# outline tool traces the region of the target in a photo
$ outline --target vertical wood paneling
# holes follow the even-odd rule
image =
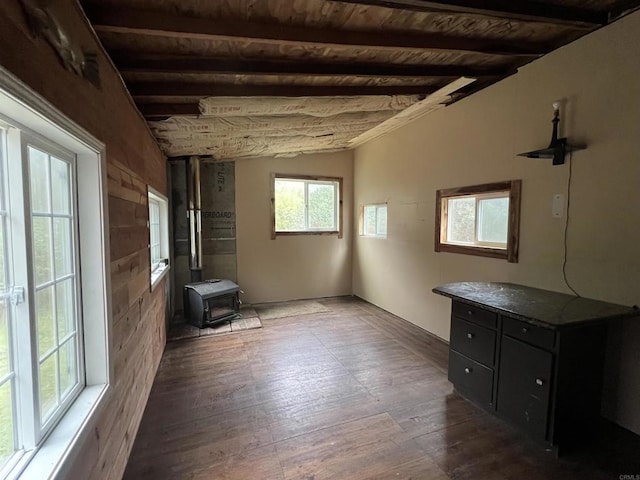
[[[82,446],[68,478],[97,479],[118,479],[122,476],[166,340],[165,333],[166,279],[150,293],[149,274],[147,188],[148,184],[166,195],[166,161],[136,110],[118,75],[102,51],[76,2],[72,0],[61,0],[51,3],[54,12],[71,43],[76,48],[97,53],[102,87],[98,89],[78,76],[64,69],[54,51],[44,40],[31,37],[18,0],[4,0],[0,7],[0,63],[69,117],[106,144],[111,269],[112,333],[112,354],[114,365],[113,392],[96,428]]]

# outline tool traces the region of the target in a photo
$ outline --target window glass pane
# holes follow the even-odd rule
[[[158,202],[149,198],[149,223],[150,245],[150,257],[152,268],[160,261],[160,247],[159,249],[160,241],[160,208]]]
[[[0,386],[0,468],[11,455],[14,451],[14,427],[12,401],[12,381],[8,381]]]
[[[149,206],[150,225],[158,224],[159,222],[159,206],[157,202],[155,201],[150,201]]]
[[[60,214],[71,214],[70,203],[71,190],[70,187],[70,167],[69,163],[51,156],[51,180],[52,194],[53,212]]]
[[[51,211],[49,205],[49,163],[47,154],[31,146],[28,149],[30,172],[31,208],[35,212],[48,213]]]
[[[501,198],[479,199],[478,210],[478,240],[482,242],[489,242],[502,243],[506,244],[507,240],[509,204],[509,197]]]
[[[41,423],[44,423],[53,412],[58,404],[58,395],[57,391],[58,385],[58,375],[57,370],[58,352],[55,352],[42,363],[39,365],[39,402],[41,414]]]
[[[364,230],[363,235],[376,235],[376,207],[371,205],[364,207],[364,213],[363,226]]]
[[[335,196],[336,186],[329,184],[320,184],[308,183],[309,229],[336,230],[335,207]]]
[[[61,277],[73,273],[73,246],[71,238],[71,218],[53,218],[54,249],[55,251],[55,269],[56,277]]]
[[[376,228],[377,234],[382,236],[386,236],[387,232],[387,206],[381,206],[377,208],[376,222]]]
[[[33,238],[34,270],[35,276],[35,282],[37,286],[53,279],[51,241],[51,219],[47,217],[39,217],[35,216],[32,218]]]
[[[152,225],[150,233],[151,237],[151,244],[154,245],[159,245],[160,243],[160,227],[157,223],[156,225]]]
[[[75,286],[73,277],[66,280],[55,284],[56,296],[56,305],[58,336],[59,341],[63,341],[68,335],[76,330],[75,325],[75,301],[74,288]]]
[[[36,321],[37,335],[38,353],[40,358],[54,347],[56,343],[55,334],[55,320],[53,302],[53,296],[54,286],[51,286],[36,292]]]
[[[6,243],[5,236],[5,217],[3,213],[6,207],[5,190],[5,178],[4,174],[5,162],[5,137],[6,133],[4,129],[0,128],[0,293],[6,288],[7,277],[7,273],[5,269],[5,247]]]
[[[449,198],[447,201],[448,210],[447,233],[447,241],[458,243],[473,243],[475,240],[475,198],[471,197],[467,198]]]
[[[60,384],[61,398],[64,399],[66,395],[70,392],[77,383],[76,354],[76,346],[75,337],[73,337],[61,347],[59,351],[60,359]]]
[[[299,181],[279,180],[275,180],[275,205],[276,231],[300,231],[305,230],[305,201],[304,182]]]
[[[6,300],[0,300],[0,379],[6,376],[10,371],[9,328],[7,306]]]
[[[4,217],[0,214],[0,292],[4,291],[6,287],[6,281],[5,258],[5,252]]]

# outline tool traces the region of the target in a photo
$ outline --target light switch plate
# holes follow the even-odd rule
[[[562,218],[564,214],[564,194],[554,194],[552,201],[552,217],[557,218]]]

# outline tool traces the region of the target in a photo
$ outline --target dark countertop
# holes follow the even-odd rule
[[[581,323],[592,322],[640,316],[640,309],[580,297],[509,283],[473,282],[459,282],[447,284],[434,288],[433,292],[453,299],[475,304],[492,311],[532,323],[553,328],[576,326]]]

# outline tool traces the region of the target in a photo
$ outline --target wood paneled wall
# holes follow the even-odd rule
[[[167,195],[166,161],[134,107],[117,73],[97,42],[80,8],[74,0],[54,0],[52,8],[72,43],[84,50],[97,52],[102,85],[100,89],[64,68],[52,48],[45,40],[32,37],[18,0],[3,0],[0,5],[0,63],[69,117],[106,144],[108,180],[112,302],[112,360],[114,364],[113,391],[97,427],[85,442],[68,478],[109,480],[121,479],[166,340],[165,330],[167,279],[152,292],[149,287],[148,216],[146,188],[147,183]]]

